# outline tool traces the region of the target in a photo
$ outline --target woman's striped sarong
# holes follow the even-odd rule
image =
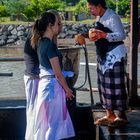
[[[113,67],[113,69],[109,69],[103,74],[100,68],[100,64],[98,63],[97,67],[98,81],[98,86],[100,98],[101,103],[105,109],[118,110],[126,110],[127,106],[126,104],[127,102],[126,82],[126,59],[122,58],[121,62],[116,62]]]

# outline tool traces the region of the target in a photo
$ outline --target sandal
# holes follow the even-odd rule
[[[112,123],[114,121],[110,119],[106,116],[105,116],[101,118],[96,120],[94,123],[95,125],[99,125],[108,126],[108,124]]]
[[[113,122],[109,123],[108,126],[113,127],[120,127],[125,125],[129,122],[127,120],[123,119],[116,117],[118,118],[115,118]]]

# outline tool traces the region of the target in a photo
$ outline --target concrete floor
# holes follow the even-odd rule
[[[140,138],[140,108],[135,108],[131,110],[130,109],[127,113],[127,116],[129,123],[126,125],[122,127],[118,128],[113,128],[106,126],[96,126],[96,140],[139,140]],[[96,119],[105,115],[105,113],[102,109],[101,111],[93,110],[93,117],[95,121]]]

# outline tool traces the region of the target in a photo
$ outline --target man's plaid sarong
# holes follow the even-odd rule
[[[100,100],[102,104],[105,109],[120,110],[126,110],[127,97],[126,86],[126,61],[124,58],[120,61],[122,62],[116,62],[113,67],[113,69],[108,69],[103,75],[102,72],[100,69],[100,65],[99,62],[97,68],[98,80],[98,86],[100,98]]]

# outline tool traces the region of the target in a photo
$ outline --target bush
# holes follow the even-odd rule
[[[0,17],[4,17],[9,15],[8,14],[7,7],[3,5],[0,5]]]
[[[16,20],[23,21],[27,21],[27,19],[24,14],[13,14],[12,16],[11,14],[10,20],[13,21],[18,21]]]

